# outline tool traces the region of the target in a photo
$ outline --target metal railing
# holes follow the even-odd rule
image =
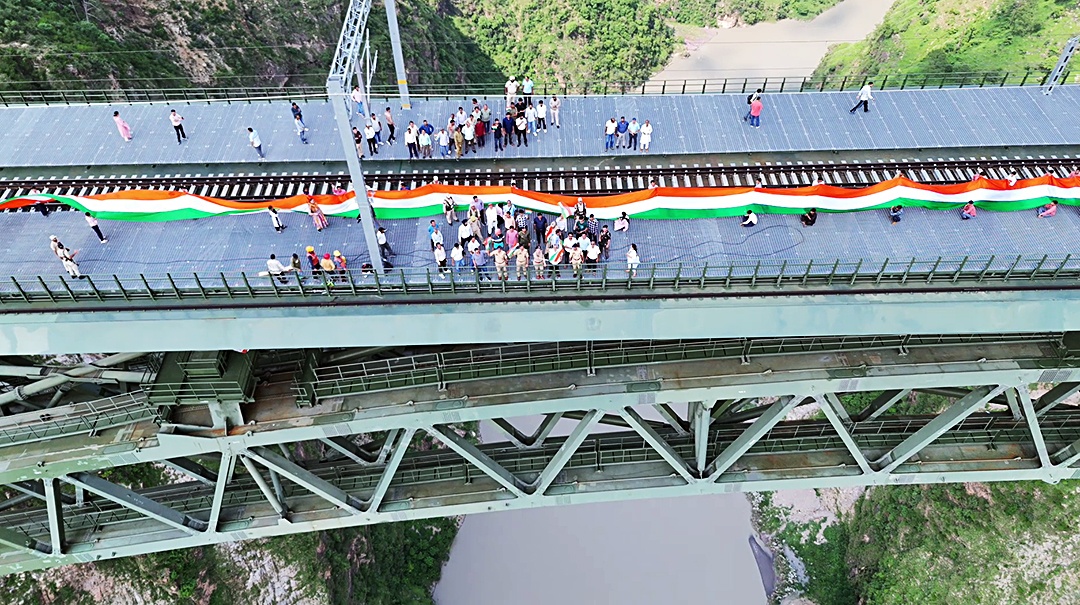
[[[133,103],[209,103],[213,102],[242,103],[302,100],[307,99],[327,99],[326,87],[306,86],[284,87],[179,88],[137,89],[53,90],[29,91],[0,91],[0,105],[6,106],[40,105],[67,105]]]
[[[113,427],[136,423],[146,420],[161,421],[155,406],[149,405],[142,391],[103,399],[3,417],[0,421],[0,447],[7,446],[94,432]]]
[[[1021,342],[1058,342],[1062,335],[1055,333],[1025,334],[838,336],[831,337],[743,338],[660,341],[639,340],[627,341],[528,343],[417,355],[315,368],[311,385],[317,399],[377,391],[432,385],[444,388],[449,384],[474,380],[506,378],[550,372],[716,359],[739,359],[745,362],[760,356],[894,349],[904,350],[920,348],[981,344],[1005,344]]]
[[[761,89],[766,93],[855,91],[871,80],[877,90],[895,90],[1024,86],[1043,86],[1049,80],[1050,71],[1030,71],[1008,72],[977,72],[925,74],[859,75],[831,75],[784,77],[724,78],[636,81],[580,82],[536,82],[532,96],[665,95],[746,93]],[[325,87],[300,85],[285,87],[247,87],[59,90],[24,91],[0,91],[0,105],[70,105],[74,104],[254,102],[328,98]],[[409,84],[410,96],[421,98],[463,99],[474,97],[501,97],[504,93],[504,81],[462,84]],[[369,95],[379,98],[397,97],[397,84],[374,84]],[[1064,73],[1062,83],[1068,82],[1070,73]]]
[[[1016,288],[1035,280],[1073,287],[1080,278],[1080,257],[1070,254],[1062,256],[978,256],[896,259],[745,261],[706,263],[644,263],[631,272],[622,261],[583,266],[578,276],[565,263],[554,279],[550,271],[541,277],[530,267],[526,277],[515,280],[515,266],[508,266],[508,280],[498,280],[496,268],[490,264],[477,270],[443,271],[433,267],[392,269],[379,273],[368,271],[336,272],[331,280],[287,273],[280,280],[244,273],[137,275],[88,275],[79,280],[60,276],[9,277],[0,281],[0,312],[31,304],[49,303],[50,309],[70,303],[175,303],[180,300],[198,304],[260,302],[288,304],[314,298],[339,300],[362,299],[390,304],[403,301],[376,298],[396,295],[407,299],[428,294],[474,301],[477,294],[497,293],[533,299],[561,299],[603,294],[604,298],[634,298],[656,294],[721,295],[768,291],[832,290],[841,293],[850,289],[955,290],[978,288]]]

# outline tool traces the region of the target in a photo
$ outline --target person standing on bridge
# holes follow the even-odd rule
[[[534,83],[529,76],[525,76],[525,78],[522,83],[522,91],[526,105],[532,105],[532,98],[534,87]]]
[[[604,139],[605,143],[604,150],[606,151],[615,148],[615,136],[618,126],[614,117],[612,117],[604,124]]]
[[[352,129],[352,134],[358,157],[363,158],[364,156],[363,148],[364,142],[363,134],[354,126]]]
[[[628,131],[629,125],[624,116],[621,116],[616,129],[616,148],[623,148],[625,143],[626,135]],[[625,146],[629,149],[629,144]]]
[[[247,128],[247,129],[250,146],[255,149],[261,160],[265,158],[262,148],[262,143],[257,131],[250,127]]]
[[[364,138],[367,143],[370,155],[378,155],[378,149],[377,134],[372,124],[370,122],[364,125]]]
[[[627,270],[628,275],[632,278],[636,277],[637,269],[640,263],[640,257],[635,243],[631,243],[629,248],[626,254]]]
[[[108,239],[103,234],[99,226],[99,224],[96,218],[92,216],[90,212],[85,212],[85,220],[99,239],[100,243],[104,244],[108,242]]]
[[[385,227],[379,227],[376,233],[377,243],[384,262],[387,262],[394,253],[388,241]]]
[[[364,106],[363,104],[364,98],[359,86],[355,86],[351,94],[351,98],[354,102],[356,104],[357,114],[363,116],[364,114]]]
[[[760,128],[760,116],[763,110],[763,104],[760,98],[756,98],[751,104],[749,114],[749,125],[755,128]]]
[[[286,227],[284,226],[280,217],[277,209],[272,206],[268,206],[267,211],[271,218],[273,226],[276,232],[283,232]]]
[[[420,159],[420,156],[418,144],[418,132],[414,123],[415,122],[410,121],[404,135],[404,139],[406,143],[410,160],[413,159]]]
[[[305,194],[308,198],[308,211],[318,232],[321,232],[324,228],[328,227],[328,222],[323,212],[317,203],[305,190]]]
[[[635,116],[631,120],[627,127],[628,139],[627,148],[632,149],[636,149],[638,144],[638,138],[641,127],[637,121]]]
[[[751,115],[751,111],[752,105],[755,100],[760,100],[763,92],[763,90],[759,88],[752,94],[748,95],[747,100],[748,110],[746,114],[744,115],[743,120],[745,122],[749,121]]]
[[[172,125],[176,134],[178,145],[182,143],[182,139],[186,140],[187,139],[182,122],[185,119],[173,109],[170,113],[169,118],[170,122]]]
[[[308,129],[304,124],[301,118],[297,117],[294,117],[294,127],[297,133],[302,144],[308,144],[306,133]]]
[[[130,142],[133,137],[132,131],[127,122],[120,117],[119,111],[114,111],[113,118],[120,135],[125,141]]]
[[[560,128],[560,120],[559,113],[561,106],[561,101],[555,96],[552,97],[549,107],[551,114],[552,123],[556,128]]]
[[[396,126],[392,116],[391,108],[387,107],[384,113],[385,120],[388,128],[389,134],[386,144],[391,145],[396,140],[395,133]]]
[[[528,147],[528,123],[527,119],[523,113],[519,113],[515,122],[515,130],[517,138],[517,146],[520,147],[524,141],[524,146]]]
[[[645,120],[645,122],[641,129],[641,139],[640,148],[643,153],[647,153],[650,147],[653,128],[649,120]]]
[[[872,90],[873,81],[869,81],[863,86],[857,94],[857,103],[848,113],[854,114],[860,106],[863,108],[864,113],[869,111],[869,103],[872,99],[873,101]]]
[[[375,134],[375,139],[377,144],[383,144],[381,136],[383,127],[381,122],[378,118],[375,113],[371,113],[370,118],[370,123],[374,130]]]
[[[302,112],[298,105],[293,101],[291,104],[291,112],[294,118],[299,120],[303,125],[303,119]]]
[[[537,129],[547,133],[547,121],[546,123],[548,109],[543,100],[540,100],[536,108]]]

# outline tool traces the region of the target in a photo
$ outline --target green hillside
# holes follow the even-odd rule
[[[818,68],[816,75],[896,74],[989,72],[1014,73],[1030,70],[1047,70],[1053,67],[1067,39],[1080,32],[1080,5],[1073,0],[897,0],[875,32],[862,42],[839,45],[830,51]]]

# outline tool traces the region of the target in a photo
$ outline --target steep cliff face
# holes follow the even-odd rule
[[[345,0],[33,0],[0,0],[0,55],[0,88],[12,89],[218,86],[322,84],[335,48],[347,4]],[[648,0],[549,0],[397,0],[398,16],[409,80],[418,85],[501,81],[508,73],[563,80],[641,80],[664,63],[673,48],[674,33],[665,22],[669,11]],[[369,22],[372,46],[379,54],[377,80],[385,85],[395,82],[383,2],[376,0]]]

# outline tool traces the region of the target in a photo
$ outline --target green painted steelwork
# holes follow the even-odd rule
[[[918,339],[883,337],[879,341],[906,346],[827,350],[797,339],[750,356],[684,357],[707,343],[639,343],[640,363],[590,366],[571,345],[559,356],[534,348],[550,370],[511,381],[484,371],[450,382],[371,390],[325,398],[312,408],[285,407],[257,399],[242,412],[257,421],[232,432],[143,422],[91,438],[68,438],[1,449],[0,482],[26,481],[45,501],[24,500],[0,510],[0,574],[153,551],[353,525],[520,508],[653,497],[795,488],[965,481],[1060,480],[1079,476],[1080,415],[1073,406],[1046,400],[1051,409],[1039,415],[1026,390],[1031,383],[1068,383],[1080,377],[1080,363],[1063,346],[1063,334],[1022,338],[1003,334],[999,340],[955,336],[934,346],[918,346]],[[180,459],[199,479],[145,490],[129,490],[90,474],[95,468]],[[908,390],[948,393],[956,401],[936,416],[899,416],[884,410],[880,398],[849,414],[840,401],[849,393]],[[461,423],[495,419],[511,437],[508,442],[476,445],[460,436]],[[765,408],[759,417],[742,422],[711,421],[710,407],[695,401],[744,401],[743,409]],[[321,458],[289,458],[269,448],[328,443]],[[81,486],[95,496],[69,501],[41,482],[55,479]],[[789,410],[812,402],[822,405],[825,420],[786,420]],[[982,406],[1013,389],[1023,417]],[[514,427],[517,417],[547,415],[537,432],[527,437]],[[417,432],[445,442],[449,449],[416,449]],[[550,436],[553,423],[580,418],[569,437]],[[592,430],[598,422],[621,424],[630,431],[599,434]],[[656,389],[636,390],[640,383],[656,384]],[[280,355],[269,354],[266,363],[278,364]]]

